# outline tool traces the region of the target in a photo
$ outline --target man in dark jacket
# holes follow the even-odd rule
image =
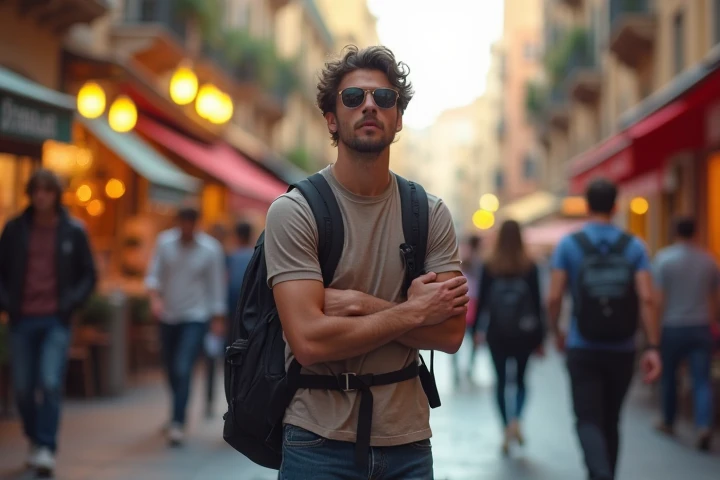
[[[31,444],[28,466],[37,470],[40,475],[51,475],[54,470],[56,443],[65,368],[70,339],[70,319],[73,312],[84,303],[95,287],[96,275],[88,238],[82,226],[72,219],[61,205],[62,186],[56,175],[49,170],[40,169],[33,174],[26,186],[31,205],[21,214],[7,223],[0,239],[0,310],[8,312],[10,322],[10,344],[13,384],[25,433]],[[41,400],[37,401],[36,390],[41,390]]]

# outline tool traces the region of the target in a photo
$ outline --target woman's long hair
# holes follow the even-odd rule
[[[529,271],[532,266],[532,261],[527,252],[524,245],[520,225],[515,220],[507,220],[502,223],[493,248],[486,260],[486,267],[491,274],[495,276],[508,276],[521,275]]]

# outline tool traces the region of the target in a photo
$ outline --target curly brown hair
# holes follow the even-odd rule
[[[408,78],[410,71],[409,67],[403,62],[397,62],[392,51],[385,46],[373,46],[361,49],[354,45],[349,45],[344,48],[340,57],[327,62],[319,76],[317,100],[317,104],[323,115],[330,113],[335,113],[338,90],[344,76],[356,70],[364,69],[381,71],[386,75],[390,83],[399,93],[397,104],[400,114],[403,114],[414,94],[411,83]],[[331,133],[333,145],[337,145],[339,137],[338,131]]]

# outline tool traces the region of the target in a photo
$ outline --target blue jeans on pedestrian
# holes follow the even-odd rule
[[[431,444],[429,439],[393,447],[371,447],[368,453],[368,467],[359,467],[355,462],[355,443],[330,440],[293,425],[284,425],[283,458],[278,476],[278,480],[366,480],[370,478],[380,480],[433,480],[433,461]]]
[[[32,443],[38,446],[47,448],[54,452],[57,447],[57,437],[67,358],[70,341],[70,329],[56,316],[38,316],[21,318],[12,322],[10,330],[11,370],[15,394],[25,434]]]
[[[690,326],[688,327],[666,327],[663,331],[661,345],[661,351],[663,364],[662,393],[664,421],[667,426],[673,426],[676,417],[677,401],[677,371],[682,361],[687,358],[693,385],[694,409],[696,426],[702,429],[711,428],[713,419],[713,406],[711,382],[711,372],[713,340],[709,326]]]
[[[208,327],[206,322],[183,322],[176,324],[160,323],[160,329],[163,358],[172,397],[172,422],[182,426],[186,420],[186,411],[189,398],[193,368],[201,350],[206,332]]]

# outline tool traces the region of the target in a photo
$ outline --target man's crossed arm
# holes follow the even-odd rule
[[[436,349],[452,353],[458,349],[462,341],[468,298],[467,280],[461,274],[453,272],[440,274],[430,273],[414,280],[408,293],[409,300],[397,305],[357,292],[326,291],[322,283],[312,280],[287,281],[274,286],[273,292],[286,338],[298,362],[305,365],[341,360],[364,354],[393,341],[397,341],[410,347],[424,349]],[[337,307],[345,301],[345,308]],[[340,293],[346,297],[339,298]]]
[[[424,326],[415,328],[398,337],[395,341],[409,347],[425,350],[437,350],[452,354],[458,350],[464,337],[466,319],[464,314],[453,316],[438,324],[430,326]],[[329,315],[350,316],[358,316],[374,314],[391,308],[397,304],[373,296],[362,292],[351,290],[345,290],[325,289],[325,313]],[[458,272],[445,272],[437,275],[436,282],[442,282],[462,275]]]

